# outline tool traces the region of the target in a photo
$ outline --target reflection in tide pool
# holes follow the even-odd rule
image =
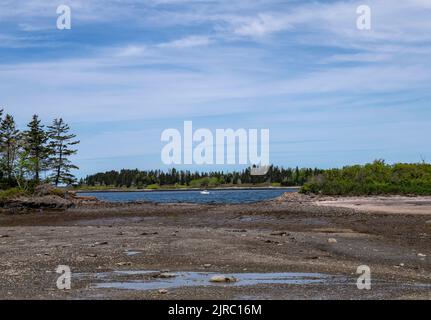
[[[95,288],[102,288],[132,290],[139,290],[143,291],[147,290],[168,289],[184,287],[203,286],[210,286],[214,287],[221,286],[250,286],[262,284],[277,284],[300,285],[322,284],[323,283],[333,284],[340,281],[345,282],[346,279],[329,275],[317,273],[234,273],[227,275],[238,280],[236,282],[222,283],[215,283],[210,281],[211,277],[217,275],[216,273],[196,272],[178,272],[170,274],[168,278],[159,277],[159,273],[155,271],[122,271],[118,272],[101,274],[95,275],[96,279],[105,280],[94,285]]]

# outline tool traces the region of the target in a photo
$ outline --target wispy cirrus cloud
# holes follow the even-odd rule
[[[183,38],[171,41],[172,42],[162,43],[158,45],[158,46],[162,48],[178,48],[176,49],[204,46],[208,45],[212,43],[212,40],[207,36],[189,36],[184,38]]]

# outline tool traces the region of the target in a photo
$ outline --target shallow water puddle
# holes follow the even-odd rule
[[[334,276],[316,273],[237,273],[227,274],[227,276],[236,278],[237,282],[221,283],[209,282],[212,277],[218,275],[217,273],[195,272],[182,272],[170,273],[170,277],[164,278],[160,278],[160,273],[153,271],[116,271],[118,272],[99,274],[96,278],[103,279],[107,282],[95,283],[94,288],[101,288],[135,290],[144,290],[167,289],[183,287],[204,286],[250,286],[262,284],[281,284],[300,285],[319,284],[323,283],[334,284],[335,278]]]
[[[128,256],[132,256],[141,254],[143,252],[139,251],[125,251],[124,253]]]

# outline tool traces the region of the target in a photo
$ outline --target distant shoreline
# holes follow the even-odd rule
[[[142,192],[167,192],[190,191],[214,190],[233,190],[231,191],[238,190],[294,190],[299,191],[301,187],[218,187],[216,188],[183,188],[173,189],[175,188],[167,189],[132,189],[128,190],[122,189],[116,189],[96,190],[92,190],[84,189],[74,190],[74,192],[79,193],[105,193],[116,192],[121,193],[121,192],[125,193],[129,193],[133,192],[137,193]]]

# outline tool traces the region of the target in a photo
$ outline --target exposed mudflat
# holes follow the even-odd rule
[[[147,203],[125,204],[87,203],[62,211],[39,210],[24,214],[0,213],[0,299],[283,299],[431,299],[431,198],[397,197],[380,198],[320,199],[291,194],[274,201],[245,205],[159,205]],[[72,290],[58,290],[56,284],[59,275],[55,271],[58,265],[70,266],[72,273]],[[356,269],[362,264],[371,267],[372,290],[358,290]],[[209,282],[217,274],[236,281],[222,282]]]

